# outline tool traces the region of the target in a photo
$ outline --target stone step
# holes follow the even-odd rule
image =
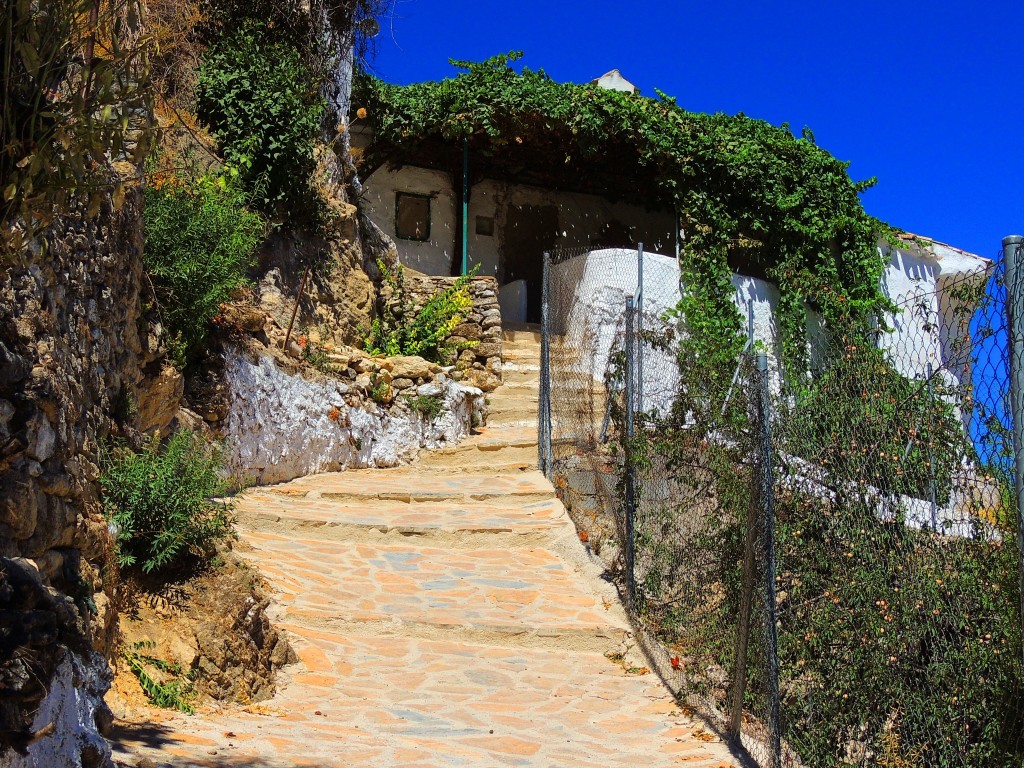
[[[537,339],[517,337],[512,339],[503,338],[502,344],[504,349],[533,350],[540,351],[542,344],[538,334]]]
[[[471,470],[465,474],[475,473],[483,474],[486,469],[496,469],[514,462],[536,467],[538,459],[538,446],[536,425],[522,424],[517,425],[529,430],[534,436],[529,443],[517,446],[505,446],[497,449],[466,446],[434,452],[419,461],[419,465],[440,475],[446,475],[460,469]]]
[[[502,333],[502,339],[503,343],[531,343],[540,345],[541,341],[541,331],[538,325],[532,328],[511,328],[506,325]]]
[[[323,539],[349,538],[364,540],[371,534],[444,538],[450,542],[450,536],[471,533],[521,536],[561,528],[565,523],[565,511],[560,501],[550,498],[529,503],[499,498],[486,501],[453,502],[449,500],[414,501],[408,502],[390,500],[369,504],[362,499],[343,501],[319,496],[289,497],[262,491],[247,493],[239,499],[235,509],[241,529],[263,531],[301,531],[303,537]]]
[[[159,768],[251,766],[270,768],[365,766],[572,766],[576,768],[712,766],[719,768],[740,765],[716,739],[709,742],[708,727],[666,695],[655,674],[630,674],[601,650],[587,650],[534,635],[535,644],[496,645],[473,634],[440,632],[433,637],[410,637],[396,624],[378,636],[351,633],[345,628],[312,628],[284,621],[299,660],[283,672],[277,696],[247,710],[228,708],[155,725],[150,721],[116,731],[116,759],[127,765],[137,765],[140,756],[150,757]]]
[[[539,391],[537,382],[528,382],[503,380],[502,385],[493,391],[489,396],[489,398],[499,397],[508,394],[514,396],[520,394],[531,394],[535,397]],[[534,372],[525,372],[530,373],[537,374]]]
[[[503,401],[505,402],[491,403],[488,407],[488,423],[510,417],[522,418],[533,417],[537,416],[539,404],[537,401]]]
[[[628,633],[628,623],[605,608],[599,595],[584,588],[572,567],[551,550],[540,547],[484,546],[462,549],[405,541],[373,543],[304,538],[294,532],[247,530],[241,552],[274,586],[274,598],[288,622],[314,627],[369,622],[396,622],[514,634],[525,629],[545,630],[553,635],[598,633],[606,637],[617,629],[620,638]]]
[[[542,348],[540,344],[517,342],[504,342],[502,346],[502,357],[531,357],[536,360],[540,359]]]
[[[527,387],[531,387],[539,389],[540,381],[540,374],[539,370],[530,370],[516,369],[509,371],[504,371],[502,375],[503,379],[504,385],[515,385]]]
[[[513,426],[513,427],[529,429],[533,431],[537,431],[539,422],[538,416],[533,416],[518,418],[507,418],[501,422],[502,426]],[[522,454],[525,461],[526,453]],[[533,453],[536,454],[536,448]]]
[[[487,407],[488,423],[492,425],[497,423],[497,417],[502,414],[511,414],[509,413],[535,415],[539,412],[539,404],[538,400],[519,399],[519,400],[506,399],[490,402]]]
[[[507,385],[503,385],[487,395],[486,399],[487,403],[491,404],[499,402],[514,401],[527,401],[531,400],[536,401],[539,395],[539,387],[520,383],[515,383]]]
[[[504,355],[503,353],[502,359],[503,371],[510,365],[518,366],[523,365],[539,365],[540,355],[528,354],[514,354]]]
[[[530,387],[536,390],[539,390],[540,384],[538,376],[535,372],[534,374],[520,374],[506,378],[506,383],[526,387]]]
[[[534,448],[530,450],[522,449],[515,449],[510,452],[500,452],[496,455],[488,455],[485,461],[480,453],[481,460],[475,463],[442,462],[428,463],[423,466],[429,467],[431,473],[442,474],[460,474],[503,473],[512,474],[537,470],[538,466],[538,451]],[[536,429],[536,424],[524,423],[513,423],[512,426]]]
[[[321,499],[331,502],[349,502],[367,504],[382,502],[450,502],[457,503],[501,499],[516,503],[530,503],[552,499],[553,491],[543,475],[537,471],[487,475],[468,473],[464,475],[431,472],[429,463],[425,460],[414,465],[392,469],[353,470],[309,476],[268,488],[262,492],[285,499]],[[499,449],[484,443],[484,448],[476,447],[476,452],[493,456]],[[472,450],[465,443],[447,451],[472,455]],[[536,450],[536,436],[531,446],[517,446],[522,450]],[[432,460],[446,451],[436,451],[427,455]]]

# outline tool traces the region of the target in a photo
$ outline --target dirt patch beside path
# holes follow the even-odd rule
[[[122,587],[123,603],[120,609],[120,651],[112,660],[116,677],[106,700],[117,718],[136,719],[153,709],[126,655],[134,652],[160,661],[146,664],[147,673],[160,684],[177,680],[187,702],[194,706],[228,702],[246,704],[267,699],[275,693],[276,671],[295,657],[284,634],[274,627],[265,613],[269,601],[261,574],[232,551],[225,549],[197,574],[163,583],[143,576],[127,577]]]

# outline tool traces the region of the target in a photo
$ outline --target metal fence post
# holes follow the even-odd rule
[[[932,448],[933,435],[932,412],[934,405],[934,394],[932,381],[934,373],[932,363],[929,362],[927,368],[927,386],[929,410],[929,422],[927,426],[929,431],[927,446],[927,457],[929,472],[929,488],[932,532],[938,534],[938,512],[935,467]]]
[[[1017,521],[1017,540],[1020,563],[1020,579],[1021,621],[1024,622],[1024,357],[1024,293],[1021,289],[1021,275],[1018,268],[1024,268],[1020,261],[1024,253],[1024,236],[1014,235],[1002,239],[1005,270],[1007,319],[1013,441],[1015,465],[1014,475]]]
[[[637,346],[636,353],[636,378],[635,382],[637,397],[637,411],[641,414],[645,411],[643,397],[643,329],[644,285],[644,248],[643,243],[637,243],[638,264],[637,296],[636,301],[637,315],[635,321],[635,337]]]
[[[624,389],[625,411],[624,439],[625,499],[625,556],[627,575],[627,589],[629,608],[633,608],[635,595],[635,484],[633,453],[635,387],[636,367],[634,337],[636,315],[633,295],[626,295],[626,321],[624,345],[625,349],[625,385]]]
[[[741,743],[743,702],[745,697],[747,681],[747,665],[754,589],[756,573],[756,554],[755,549],[761,522],[761,478],[756,470],[757,463],[751,480],[750,499],[748,507],[747,524],[742,572],[742,580],[737,630],[735,641],[733,684],[729,731],[730,735],[737,745]]]
[[[766,616],[765,636],[769,703],[769,728],[772,768],[781,768],[781,740],[779,675],[775,548],[774,543],[774,512],[771,414],[768,357],[763,352],[756,355],[758,402],[758,471],[761,482],[759,498],[762,516],[762,521]]]
[[[542,292],[542,321],[538,427],[538,445],[540,456],[540,469],[550,481],[552,475],[552,465],[553,461],[551,439],[552,434],[550,348],[549,286],[550,278],[550,252],[544,252],[543,257]]]

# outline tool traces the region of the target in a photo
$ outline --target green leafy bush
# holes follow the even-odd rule
[[[209,322],[234,290],[246,283],[246,272],[263,235],[264,227],[261,217],[246,209],[244,194],[222,176],[216,179],[204,177],[194,182],[167,182],[149,185],[146,191],[144,264],[153,283],[163,320],[169,332],[172,357],[181,368],[203,347],[209,331]]]
[[[286,38],[274,34],[257,22],[249,22],[230,31],[208,51],[200,69],[198,88],[198,116],[209,125],[219,142],[227,164],[239,169],[243,183],[263,213],[295,223],[316,222],[320,214],[320,198],[312,183],[315,166],[314,148],[325,112],[325,103],[318,91],[318,80],[309,69],[300,50]]]
[[[101,480],[104,511],[114,530],[118,564],[124,567],[138,566],[147,574],[174,564],[187,554],[204,555],[216,542],[226,539],[231,533],[232,518],[230,505],[214,498],[226,492],[227,484],[221,473],[221,455],[218,447],[210,444],[190,430],[180,430],[162,447],[157,436],[150,438],[139,454],[121,445],[106,452]]]
[[[405,398],[410,410],[419,414],[428,421],[434,421],[445,409],[445,403],[443,398],[438,395],[407,395]]]
[[[776,546],[778,562],[780,671],[786,738],[809,766],[845,766],[846,745],[856,743],[879,757],[878,765],[967,766],[1021,766],[1024,671],[1021,667],[1017,555],[1012,529],[996,540],[943,537],[879,519],[875,506],[850,495],[834,502],[791,493],[777,500]]]
[[[399,264],[393,273],[381,260],[377,263],[391,296],[385,303],[382,313],[372,321],[371,328],[364,341],[364,349],[371,354],[400,355],[417,355],[433,361],[447,362],[460,351],[473,343],[452,343],[447,340],[462,321],[473,302],[468,289],[469,276],[459,277],[446,289],[433,296],[421,308],[416,308],[409,297],[405,283],[403,266]]]
[[[970,446],[963,427],[950,404],[944,400],[942,383],[937,377],[931,382],[906,378],[893,368],[882,352],[865,341],[849,341],[828,363],[824,371],[796,396],[789,428],[792,451],[826,470],[831,477],[869,483],[880,490],[929,499],[934,489],[937,504],[947,503],[953,477]]]

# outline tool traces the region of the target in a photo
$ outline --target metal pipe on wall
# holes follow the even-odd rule
[[[463,158],[463,177],[462,200],[462,262],[461,275],[468,275],[468,207],[469,185],[469,158],[468,137],[464,137]]]

